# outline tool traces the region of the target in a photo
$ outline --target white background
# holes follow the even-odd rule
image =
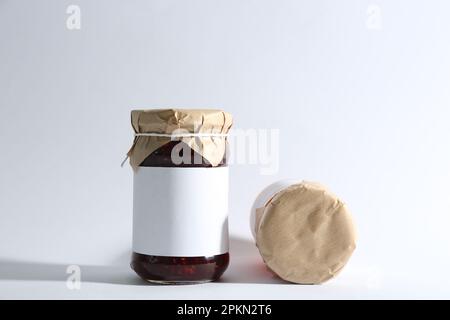
[[[450,198],[449,194],[450,80],[449,1],[326,0],[316,1],[291,0],[91,1],[24,1],[0,0],[0,298],[431,298],[450,298]],[[234,114],[236,128],[280,128],[279,173],[263,176],[258,165],[236,165],[231,167],[230,219],[232,264],[221,282],[197,286],[167,287],[145,285],[128,269],[132,216],[132,169],[119,166],[133,138],[129,117],[130,109],[156,107],[221,108]],[[341,275],[320,287],[284,284],[267,273],[251,240],[247,217],[254,198],[266,185],[282,178],[308,179],[326,184],[348,204],[355,217],[359,233],[358,249]],[[66,268],[70,263],[82,266],[82,290],[68,290]],[[72,3],[81,6],[81,30],[66,29],[66,7]],[[381,15],[375,17],[370,5],[378,5]],[[381,23],[381,28],[374,28],[373,19]]]

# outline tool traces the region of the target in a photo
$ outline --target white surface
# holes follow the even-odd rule
[[[173,298],[215,297],[258,298],[433,297],[450,298],[450,249],[449,145],[450,129],[450,44],[448,40],[450,3],[446,0],[376,0],[311,1],[301,0],[207,0],[65,1],[0,0],[0,273],[0,297]],[[347,203],[354,215],[359,233],[358,249],[339,278],[320,287],[267,284],[272,278],[261,275],[252,262],[258,260],[257,252],[234,255],[230,271],[224,276],[229,282],[182,288],[133,286],[129,284],[114,284],[114,279],[135,281],[127,266],[132,235],[132,170],[118,166],[132,142],[130,109],[152,107],[221,107],[234,115],[236,128],[280,128],[279,171],[272,176],[262,175],[258,165],[237,165],[230,167],[230,232],[239,239],[250,239],[249,212],[256,195],[269,184],[283,178],[303,179],[323,183]],[[80,292],[67,290],[63,281],[67,264],[88,266]],[[66,30],[67,5],[78,4],[81,10],[81,30]],[[123,268],[126,276],[96,277],[103,268]]]
[[[431,277],[422,277],[416,278],[417,274],[408,270],[398,273],[386,273],[382,270],[372,266],[361,266],[354,262],[359,260],[358,253],[339,276],[322,285],[310,285],[304,286],[286,283],[272,276],[265,268],[254,245],[248,240],[232,237],[231,246],[232,261],[230,267],[219,282],[197,285],[169,286],[150,285],[137,278],[131,269],[124,266],[128,261],[128,256],[124,256],[123,265],[93,266],[81,265],[81,286],[79,290],[69,290],[66,284],[66,264],[9,262],[3,263],[0,268],[3,279],[0,283],[0,299],[135,299],[400,299],[421,299],[442,298],[448,296],[449,279],[436,280]]]
[[[141,167],[134,173],[133,214],[133,252],[150,255],[184,257],[212,256],[227,253],[229,248],[228,225],[228,167],[204,168],[177,168]]]

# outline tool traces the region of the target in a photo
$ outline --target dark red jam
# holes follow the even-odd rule
[[[207,256],[188,257],[158,256],[148,255],[132,252],[131,267],[142,279],[151,282],[165,284],[183,284],[207,282],[217,280],[225,271],[229,264],[229,253],[205,257]],[[174,164],[171,159],[172,149],[181,142],[173,141],[156,150],[141,163],[140,167],[213,167],[209,162],[191,149],[190,163]],[[219,166],[226,166],[226,157],[224,156]],[[180,156],[183,156],[182,150]]]

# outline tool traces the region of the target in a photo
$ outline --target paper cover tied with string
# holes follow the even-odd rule
[[[148,110],[133,110],[131,113],[131,123],[135,133],[135,138],[132,146],[127,155],[129,157],[131,166],[135,169],[153,152],[171,141],[176,140],[184,142],[187,146],[200,155],[213,166],[219,165],[225,155],[227,146],[227,141],[226,137],[232,125],[232,116],[224,111],[212,109],[150,109]]]
[[[252,230],[257,246],[264,261],[269,269],[286,281],[303,284],[317,284],[322,283],[337,275],[346,264],[355,248],[356,244],[356,232],[352,217],[346,205],[326,188],[316,183],[306,182],[281,181],[266,188],[258,197],[254,204],[252,212]]]

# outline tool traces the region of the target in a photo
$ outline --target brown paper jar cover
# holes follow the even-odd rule
[[[135,133],[148,133],[165,134],[169,135],[174,133],[211,134],[227,134],[232,125],[232,116],[228,113],[220,110],[212,109],[150,109],[146,110],[132,110],[131,115],[131,123]],[[213,166],[219,165],[225,155],[227,144],[227,140],[225,136],[199,136],[195,137],[181,137],[176,139],[185,143],[192,149],[199,154]],[[132,146],[127,154],[130,160],[131,166],[135,169],[154,151],[173,140],[171,137],[151,136],[136,136]]]
[[[356,232],[352,217],[346,205],[322,185],[310,182],[302,182],[288,186],[277,193],[262,207],[256,209],[255,232],[257,246],[264,261],[270,270],[286,281],[303,284],[317,284],[322,283],[337,275],[348,261],[356,246]]]

